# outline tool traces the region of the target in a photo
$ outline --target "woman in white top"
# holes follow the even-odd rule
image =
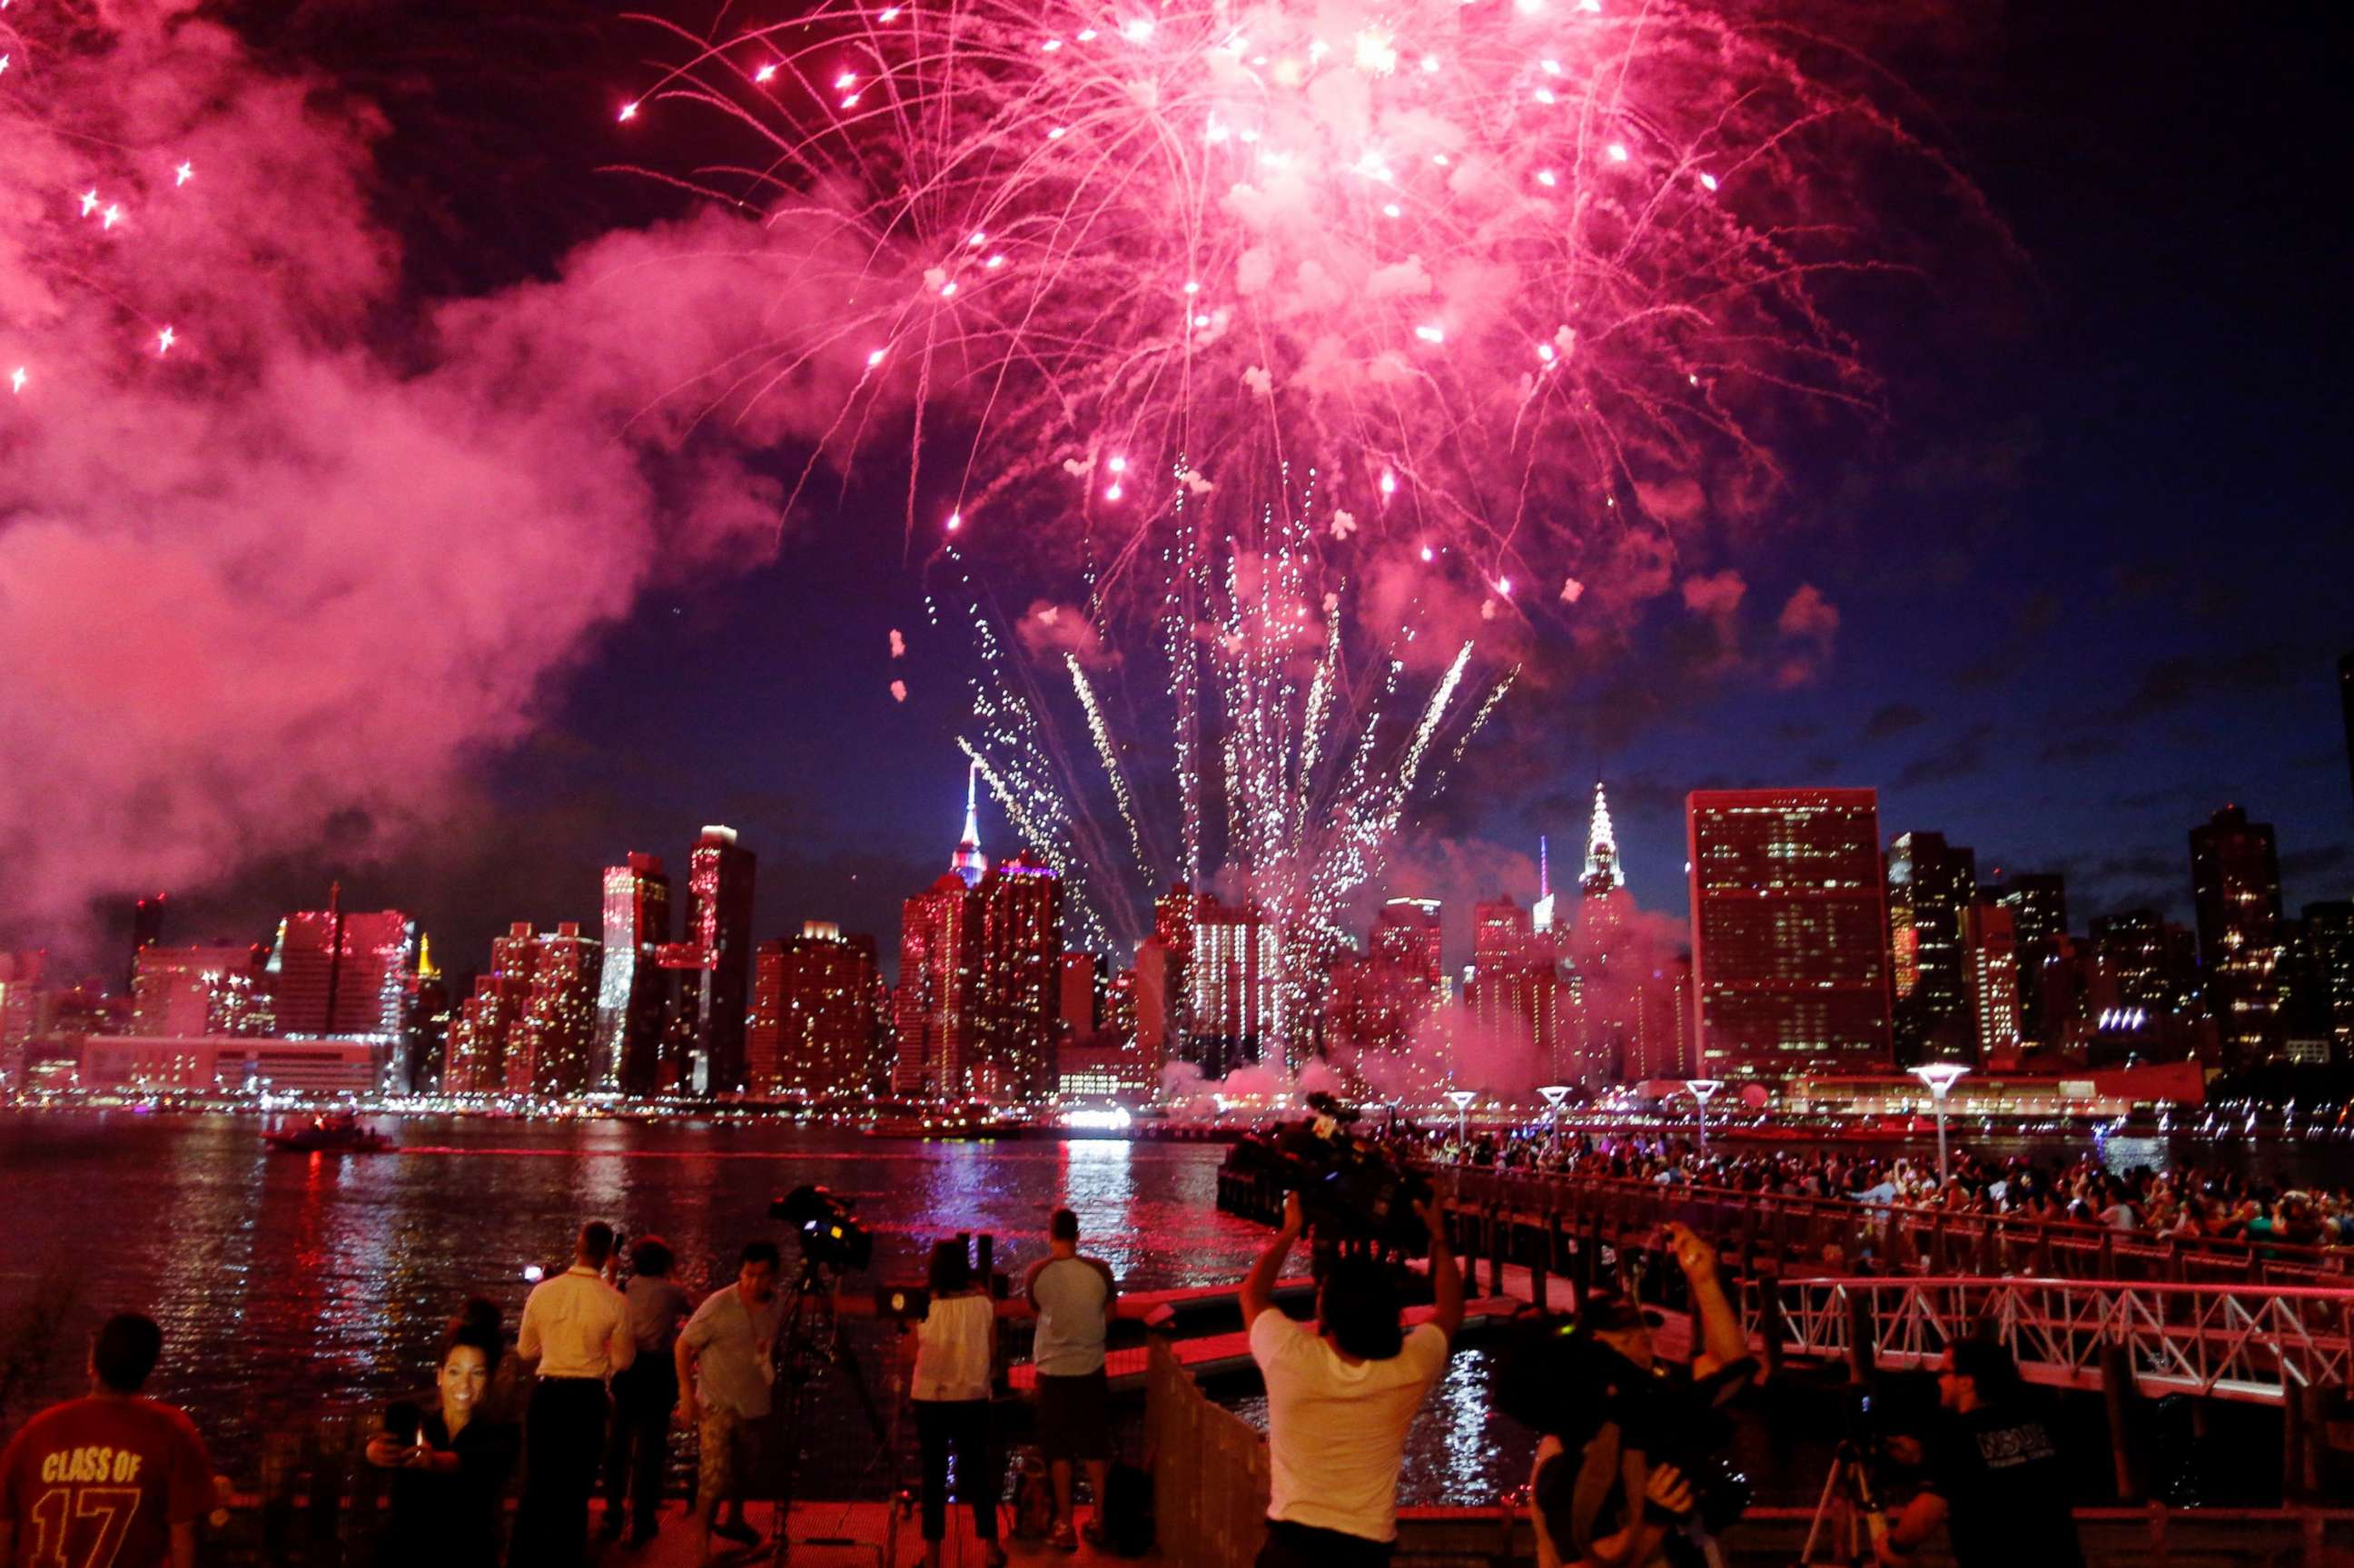
[[[922,1520],[926,1568],[938,1568],[946,1528],[949,1453],[955,1448],[960,1491],[973,1510],[976,1532],[986,1547],[985,1568],[1003,1568],[1007,1558],[997,1543],[996,1507],[999,1478],[988,1448],[988,1417],[995,1334],[995,1308],[984,1282],[974,1277],[963,1244],[945,1240],[933,1247],[928,1263],[928,1309],[917,1330],[917,1350],[911,1395],[917,1416],[922,1467]]]

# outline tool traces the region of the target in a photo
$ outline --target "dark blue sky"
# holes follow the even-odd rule
[[[2073,921],[2143,903],[2188,913],[2188,829],[2227,800],[2277,825],[2290,904],[2354,894],[2354,809],[2334,661],[2354,644],[2354,542],[2340,457],[2349,428],[2341,186],[2348,143],[2320,5],[2154,7],[2096,0],[2073,5],[1841,7],[1821,19],[1891,62],[2018,243],[2016,264],[1973,257],[1910,296],[1872,350],[1893,387],[1886,428],[1840,433],[1801,459],[1773,526],[1731,555],[1761,619],[1808,581],[1840,608],[1835,657],[1814,683],[1786,692],[1666,610],[1614,659],[1515,694],[1411,849],[1458,898],[1511,869],[1498,854],[1577,841],[1596,771],[1608,782],[1638,900],[1681,916],[1684,791],[1723,783],[1877,786],[1884,833],[1934,828],[1977,848],[1980,867],[2066,872]],[[596,866],[631,847],[681,857],[701,822],[729,821],[758,853],[762,936],[821,916],[896,941],[897,900],[943,867],[960,808],[961,669],[933,649],[890,668],[887,631],[919,625],[918,582],[902,557],[896,516],[866,517],[856,503],[802,530],[775,561],[647,602],[555,693],[542,738],[486,777],[483,798],[413,862],[344,868],[358,895],[421,912],[451,968],[479,964],[488,934],[509,919],[594,918]],[[255,28],[393,101],[385,200],[413,237],[419,289],[487,285],[544,267],[561,242],[649,214],[644,193],[597,184],[604,80],[630,35],[578,30],[550,38],[530,19],[377,17],[409,50],[451,60],[430,94],[388,92],[366,28],[321,32],[318,7],[259,7]],[[258,916],[324,876],[309,863],[265,868],[192,917],[227,922]],[[519,101],[459,39],[500,32],[560,64]],[[442,185],[459,137],[498,150],[496,189]],[[542,167],[576,196],[542,213],[524,196]],[[1012,847],[994,811],[983,815],[992,850]],[[884,688],[898,673],[914,690],[902,706]]]

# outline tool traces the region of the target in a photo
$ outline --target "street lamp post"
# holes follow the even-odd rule
[[[1941,1190],[1949,1177],[1949,1166],[1946,1130],[1947,1097],[1955,1083],[1970,1070],[1966,1065],[1949,1062],[1937,1062],[1914,1067],[1912,1072],[1929,1087],[1932,1094],[1937,1135],[1939,1176]]]
[[[1698,1119],[1698,1150],[1703,1156],[1707,1150],[1706,1107],[1710,1098],[1724,1086],[1722,1080],[1707,1079],[1686,1080],[1685,1086],[1697,1101]]]
[[[1475,1091],[1458,1089],[1447,1092],[1446,1097],[1457,1107],[1458,1121],[1458,1160],[1468,1158],[1468,1135],[1466,1124],[1468,1107],[1478,1097]]]
[[[1570,1089],[1569,1086],[1553,1085],[1539,1087],[1538,1092],[1548,1107],[1550,1131],[1549,1155],[1557,1157],[1559,1142],[1558,1112]]]

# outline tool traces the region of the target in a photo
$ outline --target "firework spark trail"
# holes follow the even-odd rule
[[[1089,679],[1076,655],[1066,653],[1066,662],[1075,692],[1083,709],[1090,736],[1114,796],[1116,808],[1126,828],[1138,869],[1150,881],[1152,860],[1147,853],[1125,773],[1118,755],[1116,746]]]
[[[1854,172],[1863,154],[1894,149],[1942,182],[1947,167],[1870,96],[1810,77],[1776,34],[1693,0],[1184,0],[1139,10],[1099,0],[823,0],[794,19],[700,37],[663,19],[677,61],[628,104],[625,119],[688,105],[749,132],[752,156],[672,178],[787,225],[848,236],[864,259],[838,278],[841,310],[783,327],[768,354],[714,374],[715,407],[795,380],[817,355],[854,343],[875,368],[839,425],[838,459],[885,397],[918,387],[907,526],[922,530],[921,498],[946,489],[942,515],[1006,517],[1025,544],[1103,553],[1103,589],[1157,557],[1156,533],[1179,509],[1123,478],[1172,468],[1233,488],[1193,521],[1246,523],[1286,460],[1315,453],[1352,521],[1318,547],[1335,559],[1413,553],[1484,586],[1602,587],[1651,486],[1696,481],[1716,498],[1755,493],[1777,477],[1759,420],[1781,393],[1871,406],[1879,392],[1819,287],[1826,275],[1881,266]],[[1044,509],[993,504],[1043,491]]]

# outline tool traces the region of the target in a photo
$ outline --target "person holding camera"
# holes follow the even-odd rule
[[[1395,1541],[1395,1488],[1410,1420],[1444,1369],[1464,1317],[1464,1284],[1437,1213],[1429,1203],[1415,1204],[1429,1236],[1433,1316],[1408,1332],[1403,1328],[1394,1261],[1344,1245],[1321,1269],[1313,1322],[1294,1322],[1273,1306],[1273,1291],[1291,1248],[1308,1229],[1297,1192],[1287,1196],[1281,1227],[1241,1286],[1240,1303],[1252,1352],[1267,1389],[1271,1491],[1267,1538],[1257,1568],[1386,1568]]]
[[[1539,1567],[1670,1568],[1705,1558],[1703,1498],[1696,1478],[1651,1455],[1676,1443],[1697,1442],[1712,1409],[1747,1383],[1752,1365],[1738,1319],[1718,1277],[1715,1247],[1681,1224],[1671,1224],[1666,1235],[1701,1318],[1702,1352],[1692,1361],[1691,1385],[1672,1383],[1658,1365],[1651,1319],[1628,1298],[1599,1296],[1589,1301],[1565,1341],[1566,1364],[1554,1425],[1540,1442],[1530,1481]]]
[[[378,1550],[379,1560],[391,1564],[430,1563],[457,1568],[493,1568],[498,1560],[503,1495],[517,1457],[519,1440],[514,1426],[490,1413],[493,1382],[504,1347],[495,1330],[462,1321],[454,1322],[442,1341],[435,1393],[426,1407],[404,1401],[388,1408],[384,1429],[369,1439],[365,1455],[370,1465],[395,1471],[390,1481],[390,1516]]]
[[[673,1360],[680,1420],[698,1434],[698,1486],[695,1516],[695,1563],[706,1561],[712,1534],[748,1549],[761,1539],[744,1519],[745,1494],[757,1462],[756,1433],[772,1411],[773,1357],[782,1310],[775,1287],[782,1259],[775,1243],[758,1238],[742,1246],[736,1284],[713,1292],[695,1312],[674,1341]],[[729,1506],[729,1519],[717,1518],[723,1500]]]
[[[2012,1568],[2021,1563],[2081,1568],[2084,1562],[2070,1504],[2065,1468],[2049,1427],[2023,1404],[2024,1385],[2009,1351],[1991,1340],[1972,1339],[1951,1341],[1939,1366],[1938,1393],[1945,1421],[1928,1443],[1925,1487],[1894,1520],[1877,1546],[1884,1568],[1904,1568],[1942,1523],[1949,1531],[1952,1555],[1959,1568]]]
[[[954,1449],[960,1493],[970,1502],[987,1568],[1004,1568],[1008,1558],[997,1542],[999,1474],[990,1455],[989,1406],[996,1340],[995,1308],[985,1280],[975,1276],[963,1242],[948,1239],[934,1245],[928,1260],[926,1314],[917,1325],[910,1398],[916,1413],[921,1459],[921,1507],[925,1568],[939,1568],[946,1525],[949,1454]]]

